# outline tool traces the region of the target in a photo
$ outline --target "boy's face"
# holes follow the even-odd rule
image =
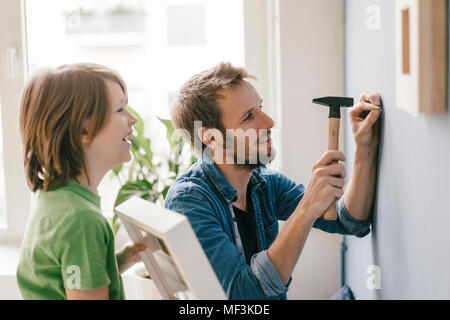
[[[131,143],[126,139],[132,134],[133,126],[138,120],[130,114],[126,107],[126,98],[120,85],[113,81],[105,80],[108,89],[110,102],[109,111],[109,120],[91,141],[85,144],[85,156],[94,160],[97,165],[104,169],[108,170],[113,168],[120,164],[131,160],[131,152],[130,154]]]
[[[223,126],[227,131],[227,139],[234,142],[231,147],[224,142],[224,152],[233,156],[233,161],[237,166],[251,170],[269,162],[273,160],[275,153],[270,136],[274,123],[273,119],[262,111],[262,99],[256,91],[252,84],[244,80],[239,84],[227,89],[222,90],[217,93],[223,97],[217,101],[222,114],[222,122]]]

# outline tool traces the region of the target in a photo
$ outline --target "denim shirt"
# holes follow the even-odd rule
[[[263,166],[253,171],[249,184],[252,189],[251,200],[253,205],[257,231],[257,241],[259,252],[253,255],[250,265],[246,264],[245,257],[236,224],[233,219],[232,203],[237,200],[237,192],[229,183],[215,164],[210,159],[205,157],[191,167],[187,173],[178,178],[167,194],[164,207],[183,214],[187,216],[223,288],[229,299],[286,299],[286,295],[291,279],[285,285],[267,254],[267,250],[278,234],[278,220],[286,220],[294,212],[305,192],[305,187],[301,184],[297,184],[286,176],[276,171]],[[330,233],[338,233],[362,237],[370,233],[370,221],[360,221],[352,217],[345,208],[343,201],[337,201],[338,219],[333,221],[325,220],[321,217],[314,222],[314,227]]]

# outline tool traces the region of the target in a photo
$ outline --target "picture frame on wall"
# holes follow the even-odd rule
[[[447,15],[447,0],[396,0],[396,102],[398,107],[414,115],[422,113],[445,113],[447,109],[447,70],[448,66],[447,55],[447,40],[448,36]]]

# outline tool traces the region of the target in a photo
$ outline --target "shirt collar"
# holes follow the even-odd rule
[[[237,201],[237,191],[233,187],[226,179],[223,174],[211,158],[207,156],[203,156],[199,163],[202,170],[204,172],[227,202],[231,203]],[[266,185],[266,181],[259,171],[259,169],[255,169],[252,173],[249,184],[252,189],[259,185],[264,186]]]
[[[72,180],[68,180],[65,186],[69,190],[75,193],[84,198],[95,205],[99,208],[101,207],[101,200],[100,196],[76,182]]]

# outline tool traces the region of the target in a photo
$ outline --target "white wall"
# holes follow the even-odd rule
[[[436,115],[424,114],[414,116],[400,109],[396,103],[395,76],[395,2],[390,0],[346,0],[346,7],[346,88],[347,94],[354,95],[364,90],[381,92],[383,112],[381,122],[377,190],[374,209],[374,221],[371,234],[362,240],[350,238],[348,242],[349,249],[347,259],[348,265],[347,276],[357,299],[450,299],[450,234],[448,230],[450,219],[448,206],[450,171],[450,113]],[[378,10],[380,19],[379,28],[367,28],[367,22]],[[347,148],[354,149],[353,138],[347,134]],[[378,272],[366,272],[371,265],[379,266]],[[360,48],[377,48],[377,50],[365,50],[363,55],[359,54]],[[441,28],[450,28],[443,24]],[[445,105],[449,101],[441,101]]]
[[[328,109],[311,103],[313,98],[331,95],[344,95],[344,45],[343,41],[344,23],[344,0],[279,0],[280,35],[281,111],[281,118],[278,125],[281,129],[281,148],[283,152],[281,162],[281,170],[296,181],[307,185],[313,165],[327,149],[328,125]],[[293,281],[288,295],[288,299],[327,299],[340,288],[340,243],[343,236],[327,234],[318,230],[312,230],[293,276]],[[341,124],[341,143],[343,140],[343,129]]]
[[[19,260],[19,252],[20,246],[15,242],[0,241],[0,257],[1,261],[0,266],[0,300],[13,300],[22,299],[16,280],[15,276],[16,272],[17,264]]]

